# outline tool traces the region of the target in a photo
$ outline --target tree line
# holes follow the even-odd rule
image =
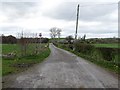
[[[2,39],[2,43],[1,41],[0,43],[5,44],[15,44],[21,41],[20,40],[20,39],[17,38],[11,35],[7,36],[2,35],[1,37],[0,35],[0,39]],[[24,40],[25,39],[29,42],[32,43],[41,43],[39,42],[44,43],[48,43],[49,39],[47,38],[41,38],[41,41],[40,38],[26,38],[24,36]]]

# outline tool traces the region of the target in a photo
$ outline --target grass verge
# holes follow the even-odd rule
[[[9,75],[7,74],[17,73],[23,71],[27,69],[35,64],[42,62],[44,59],[48,57],[50,53],[50,49],[47,47],[42,47],[42,48],[39,54],[35,55],[30,55],[30,54],[26,56],[21,57],[17,57],[13,59],[4,59],[3,57],[2,62],[2,76]],[[7,50],[7,52],[11,51],[8,47],[8,45],[6,49],[8,49],[4,51],[6,52]],[[12,48],[14,47],[10,45]],[[14,45],[15,47],[17,46],[15,45]]]

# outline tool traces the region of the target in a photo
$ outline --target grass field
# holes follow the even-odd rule
[[[2,58],[2,74],[3,76],[9,74],[13,73],[17,73],[25,70],[34,64],[39,63],[45,59],[45,58],[49,56],[50,52],[50,49],[47,47],[44,46],[47,44],[43,44],[40,46],[38,46],[42,48],[39,49],[39,54],[33,54],[34,50],[35,52],[35,46],[37,45],[33,44],[29,45],[27,51],[27,55],[23,56],[21,56],[20,46],[16,44],[3,44],[2,47],[2,54],[8,54],[6,53],[16,52],[17,54],[17,55],[14,59],[10,59]],[[28,67],[19,67],[19,65],[20,65],[26,66],[25,65]]]
[[[21,53],[21,46],[19,44],[2,44],[2,54],[8,54],[8,53],[11,53],[14,52],[17,53],[18,56]],[[36,49],[36,44],[30,44],[27,46],[27,50],[26,51],[28,54],[31,54]],[[41,47],[45,46],[45,44],[42,44]],[[39,45],[39,44],[38,44]],[[39,47],[40,47],[40,46]]]
[[[92,44],[96,47],[100,47],[113,48],[120,48],[120,46],[117,44]]]

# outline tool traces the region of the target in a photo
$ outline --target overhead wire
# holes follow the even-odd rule
[[[76,10],[75,8],[72,14],[69,19],[70,22],[72,19],[73,19],[76,12]]]
[[[80,7],[83,7],[95,6],[100,5],[98,6],[105,5],[114,5],[119,3],[108,3],[106,4],[98,4],[88,5],[84,5],[82,6],[80,3]]]
[[[99,5],[97,6],[106,5],[114,5],[119,3],[108,3],[106,4],[99,4],[87,5],[83,5],[79,4],[81,8],[82,7],[86,7],[95,6]],[[69,20],[70,22],[73,18],[76,12],[76,8],[71,16],[70,16]]]
[[[97,6],[110,5],[114,5],[119,3],[110,3],[102,4],[98,4],[86,5],[81,5],[79,2],[80,7],[86,7]],[[75,8],[72,14],[69,19],[70,22],[75,16],[76,14],[76,9]]]
[[[108,3],[106,4],[99,4],[87,5],[83,5],[79,4],[81,8],[82,7],[86,7],[97,6],[110,5],[114,5],[119,3]],[[75,9],[69,20],[70,21],[71,21],[76,13],[76,9]]]

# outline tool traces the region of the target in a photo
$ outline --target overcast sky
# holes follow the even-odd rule
[[[53,27],[57,27],[62,29],[61,37],[65,37],[69,35],[73,35],[74,37],[75,31],[76,17],[76,13],[77,5],[80,4],[79,22],[78,31],[78,37],[82,37],[85,33],[88,39],[89,38],[95,38],[118,37],[118,1],[120,0],[67,0],[69,1],[61,0],[21,0],[21,3],[20,0],[1,0],[0,3],[0,33],[6,35],[12,35],[17,36],[17,32],[18,33],[22,32],[22,30],[27,33],[42,33],[43,37],[50,37],[50,34],[49,29]]]

